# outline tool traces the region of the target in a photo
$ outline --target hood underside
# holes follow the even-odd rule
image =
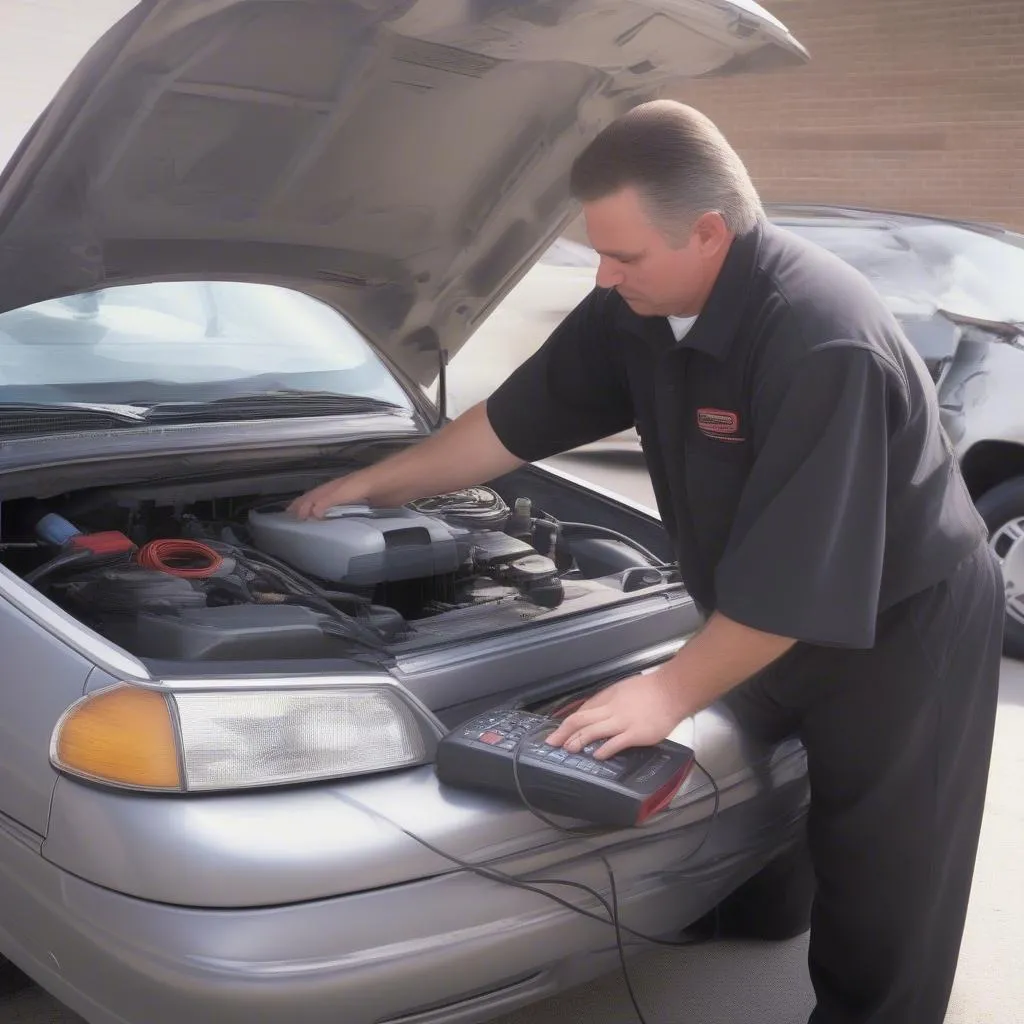
[[[412,382],[425,385],[436,375],[439,348],[453,354],[573,214],[566,183],[572,158],[612,117],[678,79],[798,64],[807,56],[781,25],[748,0],[157,0],[139,5],[92,49],[34,127],[0,180],[0,313],[53,297],[144,280],[229,279],[286,284],[323,299],[344,313]]]

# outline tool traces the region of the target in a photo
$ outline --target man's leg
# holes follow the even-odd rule
[[[882,623],[874,650],[861,652],[813,651],[807,659],[816,669],[818,691],[809,697],[800,730],[808,752],[811,792],[808,835],[817,881],[808,965],[818,1001],[810,1024],[942,1024],[957,963],[983,811],[997,699],[1004,595],[999,571],[985,548],[958,568],[951,580],[913,599]]]

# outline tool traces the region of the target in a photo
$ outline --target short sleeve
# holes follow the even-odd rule
[[[869,649],[874,643],[886,539],[889,433],[898,427],[906,397],[898,370],[877,353],[851,342],[830,342],[802,356],[794,365],[771,371],[755,393],[751,409],[755,455],[724,554],[715,571],[716,606],[722,614],[752,628],[814,644]]]
[[[632,403],[624,368],[614,349],[613,310],[606,292],[594,290],[562,321],[542,347],[520,366],[489,398],[486,405],[489,422],[503,445],[516,457],[531,463],[624,430],[634,423]]]

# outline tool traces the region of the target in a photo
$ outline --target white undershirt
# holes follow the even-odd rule
[[[697,317],[688,317],[668,316],[667,318],[670,327],[677,342],[683,339],[696,321]]]

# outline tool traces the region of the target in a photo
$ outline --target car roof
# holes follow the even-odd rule
[[[803,203],[765,203],[765,211],[770,220],[778,224],[823,222],[828,221],[837,226],[852,224],[882,228],[911,225],[942,224],[995,237],[1004,236],[1015,241],[1024,241],[1024,235],[1000,225],[928,214],[878,208],[825,204]]]

